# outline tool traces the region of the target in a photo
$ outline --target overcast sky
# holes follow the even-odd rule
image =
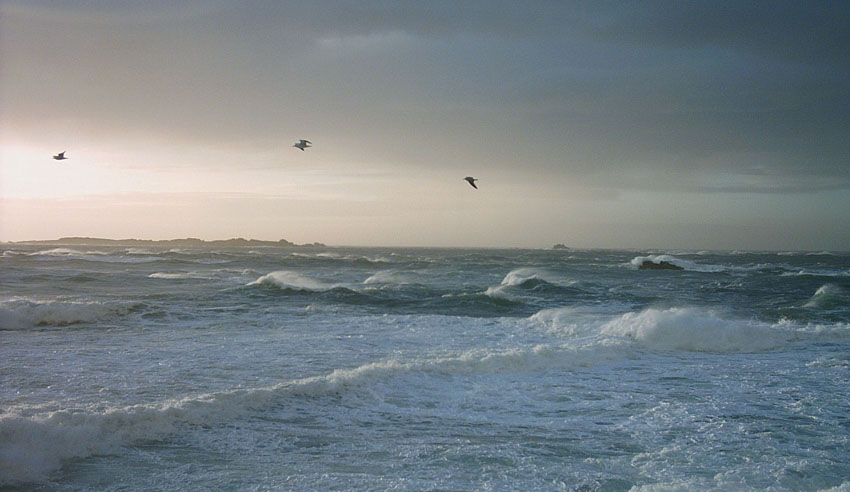
[[[65,236],[220,239],[236,236],[348,245],[547,247],[559,242],[576,247],[638,248],[850,250],[850,2],[658,1],[654,2],[354,1],[322,2],[0,1],[0,195],[0,240],[50,239]],[[291,145],[303,137],[315,145],[303,153]],[[462,180],[468,175],[479,178],[477,191]],[[69,160],[50,159],[65,150]]]

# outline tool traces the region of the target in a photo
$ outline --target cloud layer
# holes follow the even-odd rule
[[[3,138],[34,142],[46,135],[68,135],[91,142],[176,149],[173,160],[161,159],[150,166],[198,166],[185,155],[205,149],[246,158],[204,163],[241,169],[272,165],[297,137],[320,141],[325,163],[404,173],[484,173],[528,184],[568,183],[616,191],[656,191],[713,194],[798,194],[850,190],[850,5],[846,2],[533,2],[450,2],[316,1],[307,6],[297,2],[190,2],[174,8],[170,2],[69,2],[58,5],[48,2],[5,2],[0,16]],[[131,165],[129,159],[115,158],[114,166]]]

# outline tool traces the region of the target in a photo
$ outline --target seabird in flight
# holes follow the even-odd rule
[[[293,146],[304,152],[305,148],[309,147],[313,144],[311,142],[307,140],[301,139],[300,141],[296,142]]]
[[[64,160],[68,158],[64,156],[65,152],[66,151],[63,151],[54,156],[53,155],[53,159],[58,160]]]
[[[478,188],[475,183],[475,181],[478,179],[468,176],[464,178],[473,188],[478,189]]]

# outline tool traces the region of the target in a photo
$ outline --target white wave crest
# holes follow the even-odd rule
[[[610,321],[601,327],[600,334],[633,339],[651,348],[714,352],[751,352],[775,349],[785,345],[793,338],[793,333],[782,327],[761,322],[726,318],[712,311],[696,308],[683,308],[655,309],[651,308],[640,312],[629,312]]]
[[[497,286],[489,286],[483,294],[494,299],[499,299],[509,301],[520,301],[522,297],[514,295],[508,292],[507,286],[501,285]]]
[[[563,280],[553,273],[547,270],[539,268],[524,267],[510,271],[504,278],[500,285],[505,286],[514,286],[521,285],[522,283],[532,279],[539,279],[554,284],[564,283]]]
[[[829,488],[830,489],[824,489],[819,492],[850,492],[850,482],[843,482],[841,485]]]
[[[115,303],[52,300],[48,301],[39,301],[27,299],[12,299],[0,301],[0,330],[7,330],[26,329],[41,326],[64,326],[92,322],[112,316],[125,314],[131,311],[135,305],[127,302]]]
[[[108,252],[100,251],[85,251],[85,252],[69,248],[54,248],[50,249],[29,253],[30,256],[68,257],[82,257],[94,255],[100,255],[104,256],[109,254]]]
[[[414,283],[414,280],[411,275],[393,270],[382,270],[373,274],[363,281],[363,284],[397,284],[401,285]]]
[[[157,255],[163,253],[147,249],[141,248],[128,248],[125,250],[125,254],[132,255]]]
[[[660,255],[637,256],[630,261],[630,265],[637,269],[646,261],[650,261],[654,263],[667,262],[688,271],[703,272],[720,272],[725,271],[729,268],[720,265],[704,264],[696,263],[669,255],[664,254]]]
[[[844,290],[836,284],[828,283],[819,287],[815,293],[803,307],[815,308],[828,307],[837,304],[850,303],[850,300]]]
[[[483,293],[489,297],[507,300],[518,300],[523,298],[516,295],[510,288],[520,286],[530,280],[540,280],[555,285],[566,286],[575,284],[575,282],[563,278],[552,272],[542,268],[526,267],[509,271],[498,286],[491,286]]]
[[[156,272],[148,275],[149,278],[158,279],[212,279],[216,277],[207,273],[195,271],[190,271],[188,272]]]
[[[282,270],[269,273],[258,278],[246,285],[258,285],[273,286],[286,289],[302,290],[320,292],[332,289],[334,286],[313,278],[307,277],[295,272]]]
[[[572,345],[588,348],[611,344],[636,344],[650,349],[726,353],[756,352],[780,349],[798,340],[810,338],[845,338],[850,336],[850,323],[824,324],[800,324],[785,319],[771,323],[728,316],[712,310],[696,307],[680,307],[665,309],[652,308],[615,315],[610,312],[612,306],[577,306],[542,310],[530,317],[529,321],[540,326],[553,335],[569,339]]]
[[[810,276],[833,277],[846,277],[850,276],[850,270],[819,268],[796,268],[781,274],[781,276]]]
[[[90,251],[83,251],[67,248],[55,248],[29,253],[28,256],[41,257],[49,259],[72,260],[81,260],[94,262],[115,263],[145,263],[157,261],[161,258],[153,256],[124,255],[101,251],[94,250]]]

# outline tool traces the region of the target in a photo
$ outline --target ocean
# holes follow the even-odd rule
[[[849,253],[301,247],[189,248],[2,244],[0,262],[0,489],[8,491],[340,490],[825,491],[850,491],[850,257]],[[670,262],[682,270],[640,270],[643,260]]]

